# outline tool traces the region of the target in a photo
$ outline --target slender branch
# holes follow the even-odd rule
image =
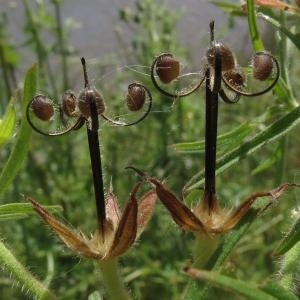
[[[69,88],[68,76],[68,72],[67,57],[65,47],[65,41],[63,33],[63,27],[61,19],[60,2],[58,1],[53,1],[53,3],[55,10],[56,25],[57,25],[56,29],[58,42],[59,51],[61,56],[61,66],[63,78],[63,85],[65,91]]]
[[[6,247],[2,241],[0,241],[0,265],[10,273],[18,282],[22,284],[22,290],[25,288],[27,290],[38,299],[45,300],[53,300],[57,299],[54,294],[53,294],[36,278],[21,264],[11,252],[10,250],[6,248]]]

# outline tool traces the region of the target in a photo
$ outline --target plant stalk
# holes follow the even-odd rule
[[[106,290],[112,300],[131,300],[132,298],[129,293],[129,292],[124,285],[118,270],[118,262],[117,258],[114,258],[106,261],[100,260],[102,261],[98,261],[98,264],[101,270],[102,276],[103,281],[106,288]]]
[[[18,281],[22,285],[22,289],[26,289],[27,290],[38,299],[45,300],[54,300],[58,298],[52,293],[37,279],[22,265],[5,245],[1,240],[0,242],[0,265]]]

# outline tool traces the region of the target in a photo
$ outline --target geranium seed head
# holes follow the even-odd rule
[[[180,65],[179,61],[174,58],[171,54],[164,54],[166,55],[162,55],[157,59],[156,66],[156,72],[161,81],[166,84],[169,83],[175,79],[179,76],[180,69]]]
[[[220,53],[222,60],[222,71],[227,71],[233,69],[235,66],[235,58],[232,51],[231,52],[230,48],[221,43],[215,43],[214,45],[209,48],[208,49],[206,54],[208,62],[211,66],[214,66],[215,62],[216,48],[217,45],[219,48]]]
[[[31,104],[31,108],[36,117],[43,121],[50,121],[54,114],[54,109],[53,104],[50,99],[42,95],[38,95],[34,97]]]
[[[267,53],[259,53],[255,54],[252,60],[253,76],[256,79],[262,81],[266,80],[271,74],[273,69],[273,60],[271,56]]]
[[[128,91],[126,99],[128,109],[132,111],[136,111],[140,110],[143,106],[145,102],[146,96],[145,88],[140,85],[133,83],[128,86]]]
[[[90,102],[89,104],[90,99],[94,98],[95,104],[96,102],[97,111],[99,115],[103,113],[105,110],[105,105],[102,97],[99,92],[96,89],[93,88],[89,89],[85,89],[79,94],[78,99],[78,107],[81,113],[85,118],[89,118],[91,115],[90,106]]]
[[[72,91],[68,91],[64,93],[62,97],[62,109],[65,114],[69,117],[72,117],[76,115],[77,100],[76,97]]]

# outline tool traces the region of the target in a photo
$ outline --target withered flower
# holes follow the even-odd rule
[[[156,195],[154,189],[148,192],[137,202],[136,194],[141,184],[137,184],[133,189],[122,213],[120,211],[117,199],[112,190],[108,193],[105,204],[106,216],[103,225],[103,230],[98,226],[94,234],[91,238],[87,238],[83,233],[75,231],[72,227],[66,225],[47,211],[36,201],[30,197],[26,197],[27,201],[31,202],[35,210],[54,232],[65,245],[79,256],[86,258],[100,260],[107,260],[122,255],[132,246],[143,230],[152,214],[156,199]]]
[[[250,209],[255,201],[259,198],[266,197],[271,197],[271,201],[260,210],[263,211],[278,199],[285,191],[288,187],[299,187],[299,185],[292,183],[285,183],[274,189],[269,191],[255,193],[249,197],[235,209],[226,209],[220,207],[219,202],[215,193],[212,195],[205,189],[202,198],[197,205],[190,207],[187,206],[165,187],[163,183],[157,179],[146,175],[141,171],[134,167],[127,167],[134,170],[148,182],[154,186],[158,197],[171,214],[173,219],[178,226],[185,230],[197,233],[202,233],[212,237],[219,234],[225,234],[235,227],[238,223],[246,214]]]
[[[94,234],[90,239],[80,232],[77,232],[54,217],[36,201],[30,197],[26,197],[27,201],[31,202],[35,210],[49,226],[66,246],[78,255],[82,257],[100,260],[108,260],[116,257],[122,254],[131,247],[144,228],[152,213],[156,200],[155,190],[151,190],[143,196],[140,201],[137,201],[136,195],[141,184],[137,184],[132,191],[122,214],[121,214],[116,197],[111,189],[107,196],[104,195],[102,167],[100,149],[99,130],[100,124],[98,115],[101,116],[115,125],[124,126],[135,125],[144,119],[149,113],[151,106],[151,96],[147,88],[140,84],[136,83],[130,85],[130,87],[134,87],[143,91],[143,103],[147,99],[148,107],[139,118],[129,123],[125,123],[110,118],[104,114],[105,110],[105,104],[101,95],[95,88],[90,87],[86,66],[86,61],[82,57],[81,62],[83,67],[84,81],[84,88],[77,97],[70,91],[65,92],[62,98],[62,103],[57,109],[51,108],[58,111],[58,117],[63,125],[62,131],[53,131],[50,123],[50,131],[46,131],[38,127],[39,123],[35,123],[36,111],[34,109],[36,106],[37,96],[32,99],[27,108],[27,118],[33,129],[42,134],[48,136],[55,136],[64,134],[73,130],[77,130],[86,124],[95,195],[97,219],[98,224]],[[46,103],[48,108],[50,102],[38,102],[39,106]],[[73,117],[75,121],[69,122]],[[38,100],[43,97],[39,96]]]

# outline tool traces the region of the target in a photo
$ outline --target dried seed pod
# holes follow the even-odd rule
[[[77,100],[76,97],[72,91],[68,91],[64,93],[62,97],[62,109],[65,115],[69,116],[67,117],[72,117],[77,116],[76,111],[77,104]]]
[[[30,107],[37,118],[38,118],[43,121],[50,121],[54,114],[54,108],[52,103],[51,100],[46,97],[42,95],[38,95],[33,98],[33,99]]]
[[[174,57],[170,54],[165,54],[158,57],[156,64],[156,72],[161,81],[166,84],[169,83],[175,79],[179,76],[180,68],[180,64],[178,60],[174,59]]]
[[[239,90],[241,90],[245,85],[246,81],[246,77],[244,73],[240,67],[234,67],[236,68],[227,71],[223,73],[223,76],[228,83],[235,88]]]
[[[222,60],[222,71],[227,71],[233,69],[235,66],[235,58],[232,51],[226,46],[225,45],[221,43],[217,43],[208,49],[206,54],[208,62],[210,65],[214,66],[215,61],[216,47],[217,45],[219,48],[220,53]]]
[[[91,116],[90,105],[89,101],[90,101],[93,97],[96,104],[98,115],[102,114],[105,110],[105,105],[102,97],[98,91],[96,89],[92,88],[93,89],[85,89],[79,94],[78,99],[78,107],[80,111],[85,118],[89,118]]]
[[[256,53],[253,58],[252,60],[253,76],[256,79],[262,81],[266,80],[271,74],[273,69],[273,60],[271,56],[267,53],[266,53],[260,52],[262,53]]]
[[[128,109],[132,111],[136,111],[140,110],[143,106],[145,102],[146,96],[145,88],[142,86],[138,84],[133,83],[128,86],[128,91],[126,99]]]

